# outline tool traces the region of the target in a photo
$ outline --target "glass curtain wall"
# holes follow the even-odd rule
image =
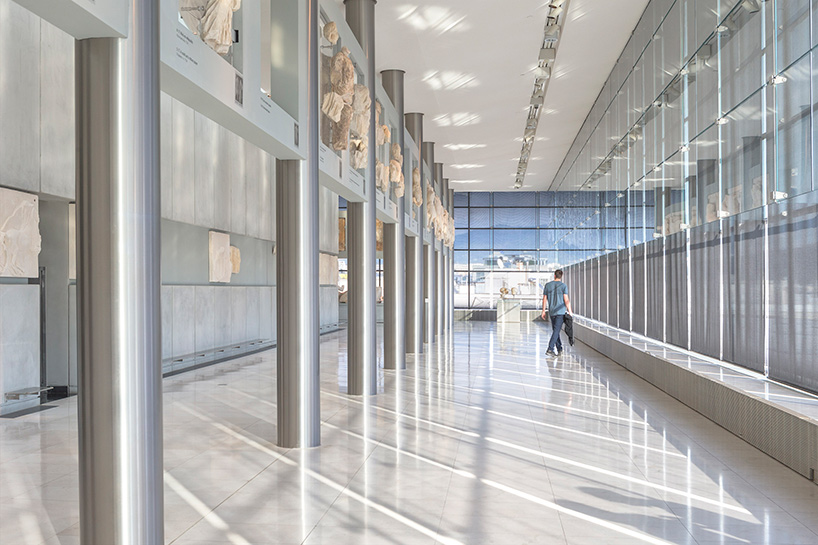
[[[559,171],[553,187],[562,191],[590,191],[609,196],[600,208],[601,224],[606,224],[622,202],[629,220],[625,230],[625,250],[591,259],[579,255],[568,273],[583,315],[718,358],[743,365],[784,381],[818,391],[818,366],[812,361],[818,350],[818,204],[815,152],[818,45],[818,0],[652,0],[645,11]],[[559,226],[571,230],[577,228],[568,221]]]
[[[523,301],[523,308],[538,308],[544,283],[551,279],[551,272],[562,266],[624,246],[628,216],[624,201],[616,202],[609,207],[603,205],[613,197],[606,192],[574,191],[570,192],[459,192],[455,194],[454,213],[456,231],[455,248],[455,307],[460,308],[494,308],[502,290]],[[640,221],[638,230],[644,238],[644,223]]]

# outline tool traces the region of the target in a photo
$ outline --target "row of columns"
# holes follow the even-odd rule
[[[159,130],[159,0],[132,0],[127,38],[92,38],[78,41],[76,50],[77,192],[78,225],[79,398],[80,518],[83,545],[162,545],[163,525]],[[278,160],[276,165],[276,238],[277,238],[277,424],[279,445],[286,448],[314,447],[320,444],[319,315],[319,0],[301,0],[307,4],[306,160]],[[426,343],[434,342],[437,336],[452,328],[452,251],[423,243],[426,228],[426,182],[433,183],[451,214],[452,193],[444,182],[442,164],[434,162],[434,142],[423,142],[423,113],[404,113],[404,74],[399,69],[382,73],[384,88],[420,150],[420,168],[424,162],[434,172],[433,180],[423,180],[424,203],[420,210],[419,236],[405,237],[405,198],[398,199],[398,222],[384,226],[385,324],[384,325],[384,367],[388,369],[405,369],[407,354],[422,355]],[[375,305],[375,75],[374,0],[346,0],[346,20],[365,52],[371,97],[369,159],[364,202],[350,203],[348,214],[349,286],[348,392],[350,395],[375,395],[377,382]],[[403,149],[404,123],[397,132]]]

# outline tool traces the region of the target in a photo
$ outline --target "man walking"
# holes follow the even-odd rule
[[[570,302],[567,292],[567,286],[561,281],[563,276],[563,271],[558,269],[554,274],[554,281],[549,282],[544,286],[542,318],[545,321],[547,309],[552,325],[552,333],[546,354],[550,356],[560,356],[563,350],[560,334],[565,318],[566,314],[572,314]]]

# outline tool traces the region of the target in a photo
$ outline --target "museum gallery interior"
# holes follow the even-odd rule
[[[0,545],[537,545],[818,545],[818,0],[137,0],[0,0],[0,499]]]

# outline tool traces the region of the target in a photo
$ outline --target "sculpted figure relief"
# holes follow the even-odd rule
[[[413,185],[412,190],[413,202],[417,207],[422,206],[423,202],[423,194],[422,190],[420,172],[419,168],[415,167],[412,173],[412,181]]]
[[[205,9],[205,14],[201,21],[202,37],[205,42],[209,46],[220,55],[224,55],[228,53],[232,42],[232,24],[233,12],[237,11],[241,6],[241,0],[209,0]]]
[[[38,197],[26,193],[0,188],[0,276],[11,277],[33,278],[39,276],[39,265],[38,258],[41,248],[41,239],[39,231],[39,208]]]

